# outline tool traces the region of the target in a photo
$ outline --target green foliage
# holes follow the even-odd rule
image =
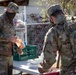
[[[74,0],[47,0],[49,1],[45,0],[40,0],[36,3],[39,4],[41,6],[45,4],[46,8],[47,7],[53,4],[60,4],[64,12],[68,13],[69,14],[73,13],[71,12],[76,13],[76,1]],[[44,10],[44,12],[45,12],[45,11]]]

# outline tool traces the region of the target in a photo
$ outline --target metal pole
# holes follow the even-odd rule
[[[27,14],[26,10],[26,6],[24,6],[24,14],[23,12],[24,16],[23,15],[24,19],[25,27],[24,39],[24,40],[26,43],[27,45],[27,26],[26,19],[27,17],[26,12]]]

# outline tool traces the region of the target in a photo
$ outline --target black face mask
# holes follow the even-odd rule
[[[6,12],[6,14],[9,19],[9,20],[13,20],[14,16],[15,18],[16,13],[12,13]]]

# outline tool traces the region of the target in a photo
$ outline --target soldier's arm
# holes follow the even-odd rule
[[[0,37],[3,37],[2,28],[3,24],[1,18],[0,19]]]
[[[43,49],[44,56],[44,60],[46,60],[46,62],[50,62],[51,67],[56,61],[55,57],[56,59],[57,46],[57,44],[54,38],[55,36],[55,31],[52,27],[47,33],[45,37]]]
[[[5,43],[9,42],[9,38],[4,37],[3,29],[4,23],[1,17],[0,18],[0,42],[4,42]]]
[[[5,42],[5,39],[2,31],[3,23],[1,17],[0,18],[0,43],[3,42]]]

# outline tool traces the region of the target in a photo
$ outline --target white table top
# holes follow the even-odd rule
[[[28,60],[26,61],[13,61],[13,65],[14,69],[24,72],[29,73],[35,75],[39,75],[38,68],[38,63],[34,63],[33,65],[32,61]]]

